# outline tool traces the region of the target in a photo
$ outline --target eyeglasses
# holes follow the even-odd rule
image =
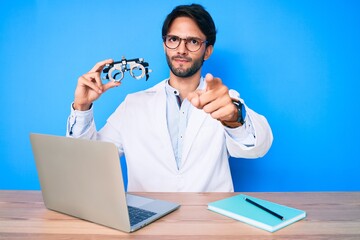
[[[184,40],[186,49],[191,52],[195,52],[198,51],[201,47],[203,43],[207,43],[208,41],[200,39],[201,38],[191,37],[185,38],[181,38],[177,36],[173,35],[166,35],[162,37],[166,47],[170,49],[175,49],[180,45],[182,40]]]

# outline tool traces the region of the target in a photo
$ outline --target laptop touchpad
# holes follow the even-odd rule
[[[153,199],[146,198],[129,194],[126,194],[127,200],[127,204],[130,206],[136,207],[140,207],[144,205],[148,204],[154,201]]]

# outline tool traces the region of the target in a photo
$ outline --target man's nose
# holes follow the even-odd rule
[[[186,54],[188,53],[188,49],[186,47],[186,40],[182,39],[177,49],[178,53],[181,54]]]

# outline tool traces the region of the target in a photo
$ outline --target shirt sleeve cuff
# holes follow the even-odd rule
[[[93,105],[91,105],[89,110],[83,111],[75,110],[73,107],[73,102],[71,105],[71,111],[70,115],[68,119],[67,132],[68,135],[73,136],[79,136],[87,130],[87,129],[91,124],[93,120]]]
[[[235,140],[235,141],[247,146],[254,146],[256,138],[255,133],[250,116],[248,115],[250,114],[246,114],[245,120],[243,125],[236,128],[234,128],[224,127],[225,131],[229,137]]]

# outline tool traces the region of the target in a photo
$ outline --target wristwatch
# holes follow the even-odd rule
[[[232,128],[236,128],[242,126],[245,122],[246,112],[244,104],[239,100],[237,100],[233,99],[232,101],[236,108],[238,113],[238,117],[236,121],[221,121],[222,124],[227,127]]]
[[[238,117],[236,121],[231,121],[233,122],[227,121],[221,121],[222,124],[227,127],[232,128],[236,128],[241,126],[245,123],[246,111],[243,101],[240,98],[240,94],[236,91],[232,89],[230,89],[229,92],[229,94],[232,100],[232,102],[235,106],[237,110],[238,113]]]
[[[245,120],[246,112],[244,105],[244,104],[237,100],[234,100],[232,101],[235,106],[236,106],[238,113],[238,117],[237,122],[243,124],[244,124]]]

